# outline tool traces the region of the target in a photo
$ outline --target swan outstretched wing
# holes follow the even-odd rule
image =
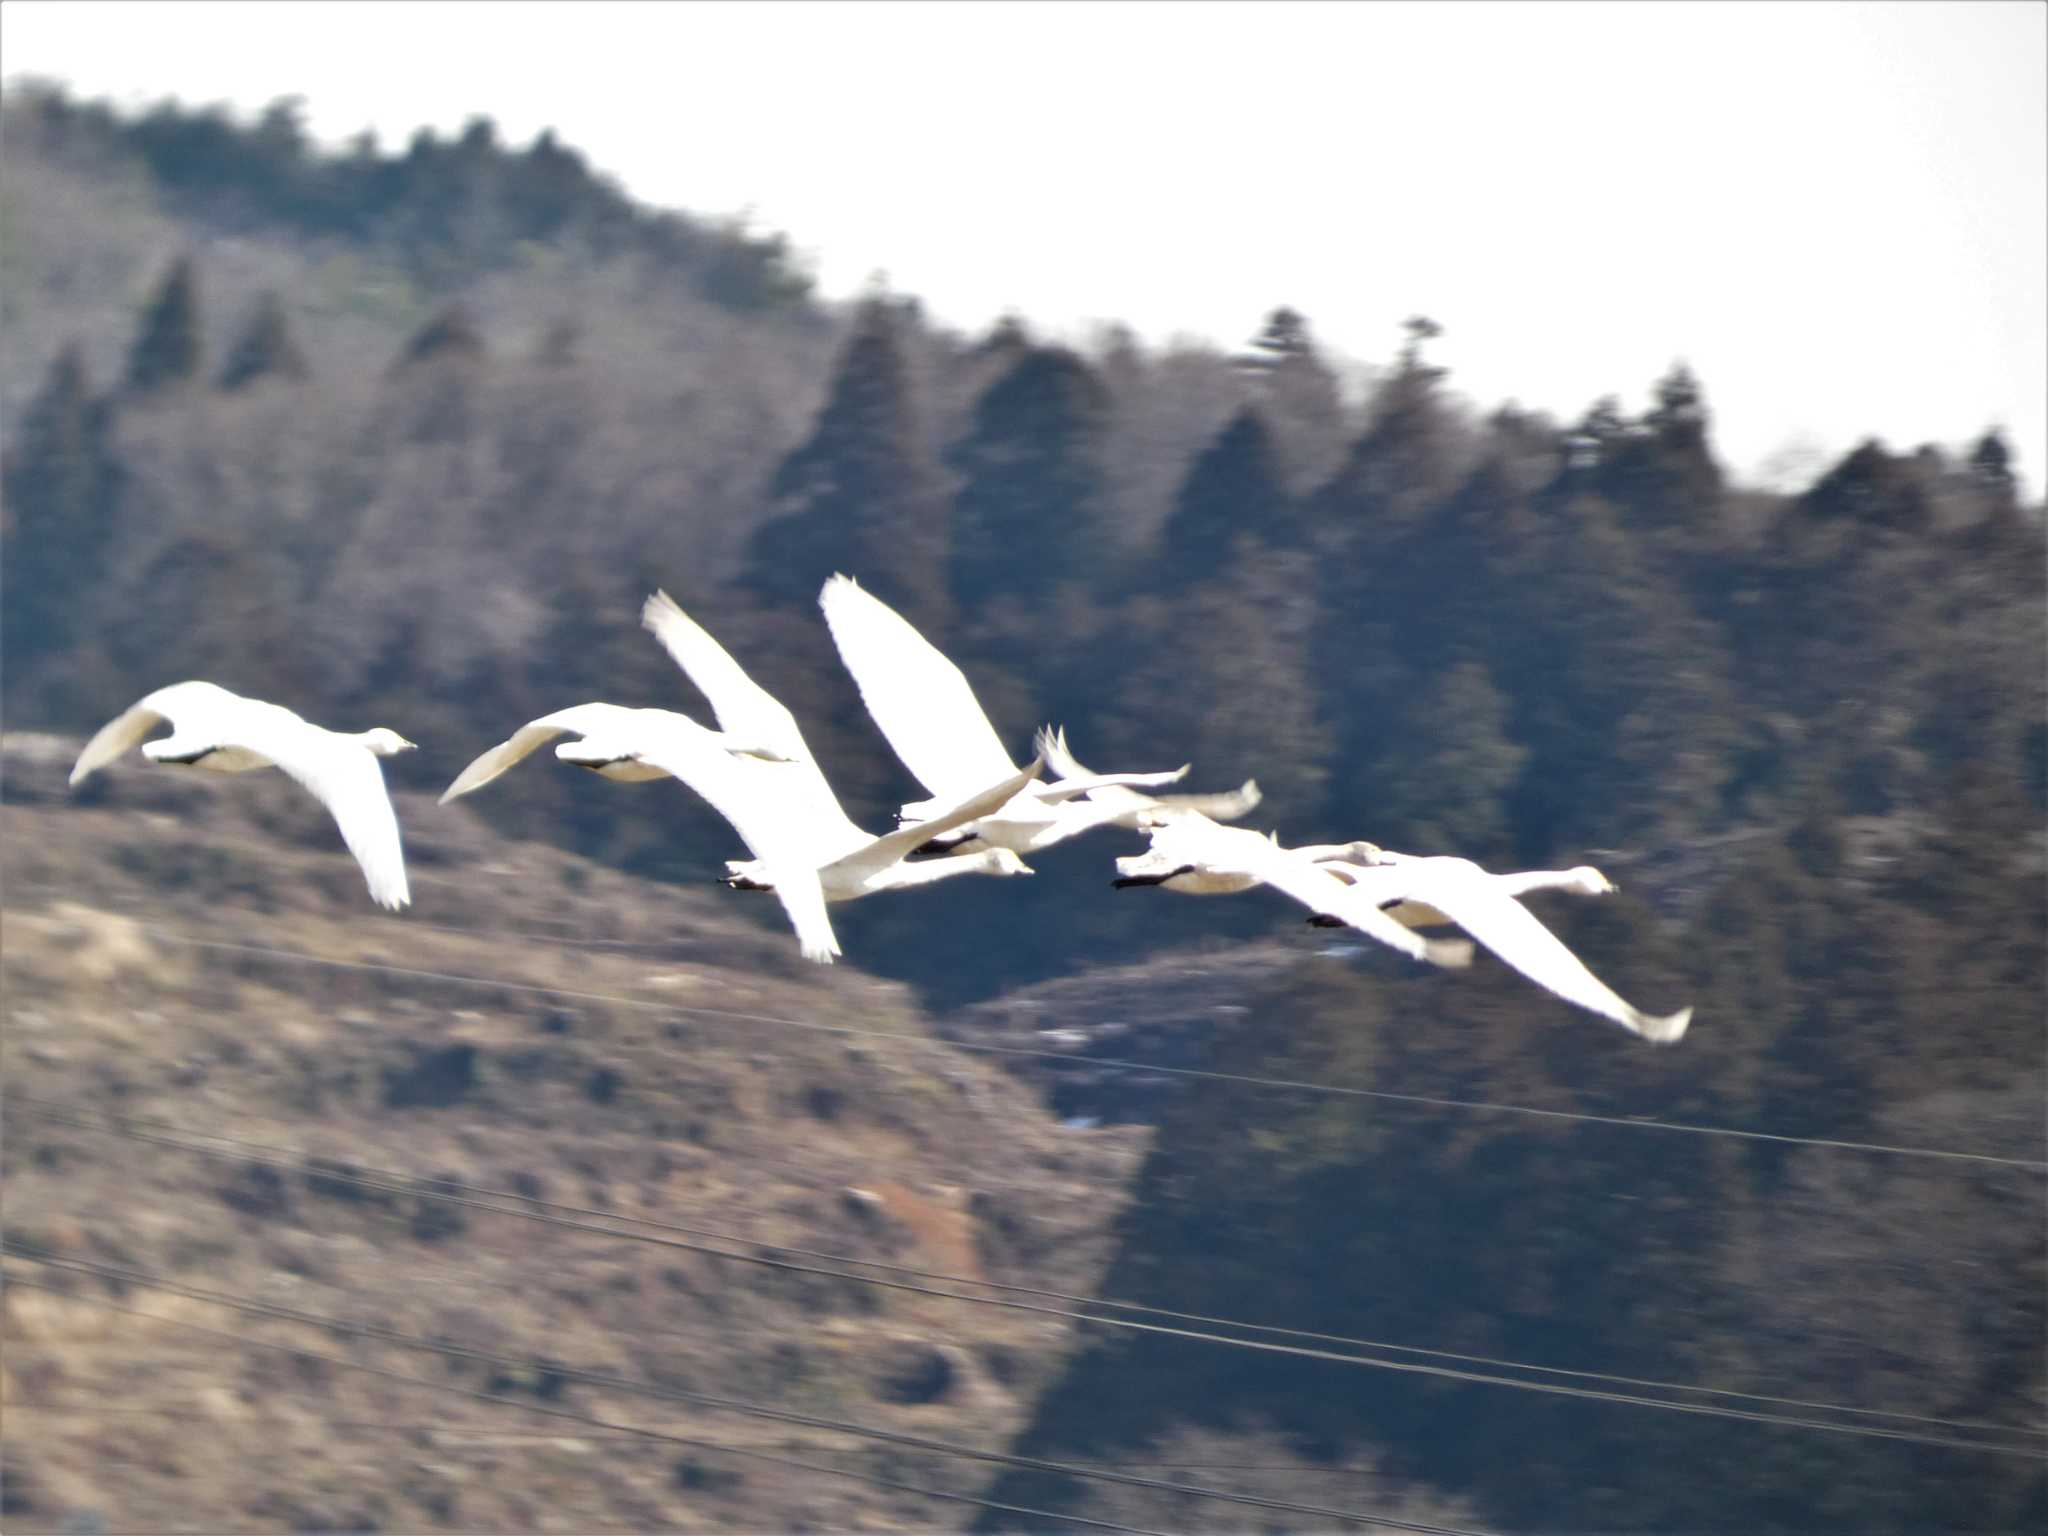
[[[1226,822],[1240,819],[1258,806],[1263,797],[1255,779],[1248,779],[1235,790],[1206,793],[1170,794],[1156,797],[1156,805],[1170,812],[1196,812],[1214,821]]]
[[[562,709],[536,719],[521,727],[512,737],[476,757],[439,797],[442,805],[484,787],[552,739],[567,732],[584,736],[621,732],[629,728],[643,712],[622,706],[593,702]]]
[[[1247,859],[1245,868],[1264,882],[1321,914],[1337,918],[1345,924],[1417,960],[1447,968],[1462,968],[1471,962],[1472,945],[1464,940],[1428,939],[1388,917],[1359,888],[1319,864],[1267,843],[1270,852]]]
[[[642,622],[706,698],[726,738],[724,749],[733,753],[759,752],[780,760],[763,765],[786,771],[777,780],[788,807],[801,813],[809,831],[834,839],[844,850],[867,836],[849,819],[810,753],[793,715],[782,703],[755,682],[708,632],[685,614],[665,592],[658,591],[643,604]]]
[[[738,743],[762,748],[791,761],[809,761],[809,753],[794,717],[783,704],[752,680],[715,638],[685,614],[665,591],[658,591],[643,603],[643,623],[709,702],[720,728]]]
[[[1018,771],[960,669],[897,612],[844,575],[834,575],[824,584],[819,601],[836,647],[878,729],[913,776],[936,798],[954,800]]]
[[[326,806],[364,874],[373,899],[386,908],[398,909],[410,901],[398,824],[377,757],[357,741],[308,723],[281,707],[242,699],[230,731],[223,733],[222,746],[245,748],[269,760]]]
[[[774,876],[774,892],[781,904],[799,941],[800,952],[805,959],[819,963],[830,963],[842,953],[830,921],[820,878],[817,870],[791,867],[777,867]]]
[[[669,725],[646,733],[635,756],[675,777],[701,797],[727,821],[769,873],[775,893],[790,920],[805,958],[826,963],[840,953],[827,913],[817,867],[822,863],[818,839],[836,833],[828,817],[821,824],[810,798],[808,764],[793,762],[773,763],[735,755],[726,749],[718,735],[681,716]],[[575,751],[565,749],[564,754],[573,763]]]
[[[100,728],[84,747],[68,779],[73,786],[143,742],[158,726],[169,722],[178,734],[207,735],[228,728],[241,706],[251,702],[217,685],[202,681],[187,681],[157,689]]]
[[[1690,1023],[1691,1007],[1666,1016],[1650,1016],[1632,1006],[1597,978],[1573,952],[1519,902],[1497,878],[1471,867],[1434,868],[1428,861],[1411,861],[1365,871],[1353,888],[1378,904],[1394,900],[1423,904],[1452,921],[1516,971],[1561,998],[1651,1040],[1668,1044],[1682,1037]]]
[[[1042,761],[1036,758],[1023,770],[1017,771],[944,810],[930,820],[903,826],[846,853],[831,863],[854,879],[860,879],[894,864],[933,837],[984,818],[1002,806],[1034,780],[1042,768]]]
[[[678,779],[712,806],[730,824],[756,858],[781,861],[795,853],[801,858],[803,818],[786,815],[783,792],[793,777],[796,764],[773,764],[733,756],[719,745],[716,735],[682,716],[656,729],[644,729],[636,735],[634,757]],[[582,761],[582,742],[558,748],[558,755],[572,763]],[[608,758],[616,744],[608,741],[597,745]]]

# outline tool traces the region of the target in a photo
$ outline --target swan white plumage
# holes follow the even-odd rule
[[[489,784],[552,739],[566,733],[583,738],[591,749],[570,760],[616,782],[644,782],[669,776],[665,770],[631,756],[639,743],[662,731],[697,729],[726,753],[784,762],[782,755],[766,745],[741,742],[724,733],[713,732],[677,712],[593,702],[561,709],[527,723],[505,741],[474,758],[439,798],[443,805]],[[599,760],[601,748],[617,748],[608,759]]]
[[[1354,848],[1355,844],[1291,849],[1281,847],[1272,835],[1224,826],[1197,812],[1182,810],[1141,813],[1150,824],[1151,846],[1145,853],[1117,858],[1118,877],[1111,883],[1120,888],[1154,885],[1189,894],[1230,894],[1266,884],[1311,908],[1317,914],[1356,929],[1413,958],[1447,968],[1469,965],[1473,946],[1464,940],[1427,939],[1382,913],[1377,902],[1355,888],[1319,854]]]
[[[789,710],[748,677],[724,649],[661,591],[643,606],[643,622],[709,701],[721,727],[732,737],[765,744],[783,760],[770,763],[722,750],[701,726],[658,728],[628,756],[685,782],[725,817],[756,857],[728,862],[728,883],[736,888],[773,890],[785,908],[806,958],[825,963],[840,953],[824,905],[968,873],[1019,875],[1032,873],[1014,851],[1002,847],[909,865],[903,860],[930,836],[963,826],[1000,808],[1042,770],[1040,760],[976,787],[924,823],[874,837],[851,821],[815,763]],[[588,762],[615,749],[614,743],[587,741],[559,745],[557,755],[567,762]]]
[[[1518,898],[1533,891],[1556,889],[1583,895],[1605,895],[1617,889],[1598,869],[1584,865],[1567,870],[1492,874],[1467,859],[1446,856],[1422,857],[1380,850],[1364,862],[1332,862],[1323,867],[1372,901],[1388,917],[1408,928],[1455,925],[1524,976],[1572,1004],[1610,1020],[1653,1043],[1675,1043],[1687,1032],[1693,1011],[1690,1006],[1660,1017],[1641,1012],[1601,982],[1572,951],[1523,906]]]
[[[1119,808],[1111,823],[1129,830],[1146,830],[1162,816],[1193,813],[1218,822],[1235,821],[1261,803],[1262,793],[1254,779],[1248,779],[1234,791],[1148,795],[1115,782],[1114,777],[1093,774],[1073,758],[1061,729],[1044,728],[1038,734],[1034,744],[1059,786],[1078,787],[1091,803]],[[1360,843],[1291,852],[1309,852],[1318,857],[1354,857],[1357,849],[1377,850],[1375,844]]]
[[[1017,771],[962,671],[895,610],[842,573],[827,579],[818,599],[833,640],[876,725],[904,765],[933,798],[903,806],[899,817],[905,824],[924,822],[936,842],[935,812],[976,788]],[[1180,780],[1189,767],[1162,773],[1092,774],[1071,766],[1057,781],[1033,781],[997,814],[976,820],[955,843],[960,849],[997,845],[1021,854],[1039,850],[1099,825],[1130,822],[1133,807],[1154,802],[1137,796],[1132,786],[1156,787]],[[1091,789],[1123,788],[1134,797],[1130,803],[1081,802]],[[1037,750],[1048,761],[1053,736],[1041,731]],[[1221,799],[1212,807],[1228,818],[1232,805]],[[1248,785],[1247,811],[1257,798],[1255,786]]]
[[[144,756],[155,763],[191,766],[218,772],[245,772],[275,765],[325,805],[363,872],[372,898],[387,909],[403,908],[410,900],[399,829],[377,759],[413,749],[415,744],[385,727],[359,733],[340,733],[312,724],[284,706],[244,697],[209,682],[189,680],[153,691],[96,732],[80,754],[68,781],[74,786],[139,744]],[[168,722],[172,735],[145,742],[150,732]]]

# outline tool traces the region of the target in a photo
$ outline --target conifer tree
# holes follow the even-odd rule
[[[950,458],[964,482],[956,499],[950,567],[953,599],[964,608],[1000,597],[1041,598],[1062,582],[1084,579],[1098,570],[1106,541],[1102,523],[1100,455],[1108,408],[1105,390],[1080,358],[1063,348],[1036,348],[1025,353],[978,401],[969,433]]]
[[[415,442],[453,441],[469,437],[476,425],[477,369],[485,357],[485,344],[467,308],[457,302],[440,310],[410,337],[391,366],[401,431]]]
[[[1271,311],[1249,354],[1238,359],[1239,368],[1255,380],[1267,423],[1274,437],[1289,490],[1298,491],[1323,480],[1334,470],[1343,450],[1344,410],[1336,376],[1324,360],[1311,335],[1308,320],[1297,311],[1284,306]]]
[[[946,618],[947,509],[941,471],[924,438],[910,375],[890,304],[878,299],[863,304],[839,362],[830,393],[810,436],[778,468],[770,489],[780,514],[757,530],[749,549],[747,584],[770,602],[803,606],[813,602],[824,579],[838,570],[872,582],[917,625],[940,627]]]
[[[1014,313],[1006,313],[992,326],[987,335],[974,345],[973,352],[977,357],[992,358],[1011,363],[1025,355],[1035,344],[1022,318]]]
[[[1832,467],[1791,506],[1778,529],[1780,554],[1807,568],[1819,569],[1862,557],[1900,537],[1916,539],[1933,526],[1933,509],[1923,477],[1915,473],[1909,460],[1890,454],[1878,440],[1869,438]]]
[[[195,273],[191,259],[183,255],[172,263],[146,308],[127,362],[126,385],[131,394],[142,395],[189,381],[198,375],[203,357]]]
[[[1104,760],[1193,761],[1207,784],[1220,787],[1256,776],[1272,810],[1296,824],[1319,802],[1326,782],[1334,733],[1324,719],[1312,664],[1313,580],[1306,551],[1271,551],[1251,540],[1247,557],[1148,601],[1118,622],[1117,678],[1103,725]]]
[[[1406,658],[1412,640],[1389,627],[1394,611],[1408,594],[1388,565],[1403,544],[1412,546],[1418,525],[1455,489],[1458,472],[1457,428],[1440,386],[1445,371],[1424,361],[1421,349],[1441,328],[1417,316],[1405,325],[1408,339],[1374,399],[1371,423],[1330,482],[1313,495],[1310,520],[1319,554],[1316,674],[1322,681],[1324,716],[1345,726],[1349,740],[1338,745],[1337,759],[1356,774],[1364,764],[1355,754],[1370,721],[1396,705],[1404,690],[1417,684]],[[1340,783],[1332,791],[1341,801],[1347,790]]]
[[[1403,324],[1409,338],[1374,400],[1371,424],[1349,453],[1333,480],[1317,494],[1318,518],[1334,551],[1368,550],[1449,490],[1456,476],[1455,436],[1450,410],[1440,389],[1446,370],[1423,361],[1422,345],[1442,332],[1439,325],[1418,315]]]
[[[1293,548],[1302,543],[1295,502],[1286,492],[1272,434],[1259,410],[1247,407],[1233,418],[1197,459],[1182,484],[1165,528],[1161,549],[1146,567],[1149,585],[1158,590],[1170,590],[1215,576],[1231,562],[1239,537],[1255,538],[1268,548]]]
[[[1464,660],[1407,694],[1400,728],[1378,735],[1398,741],[1398,749],[1377,754],[1378,767],[1370,776],[1376,810],[1401,847],[1434,853],[1454,851],[1483,861],[1512,853],[1506,798],[1519,776],[1529,752],[1512,739],[1510,706],[1482,662]]]
[[[468,309],[460,304],[451,304],[437,312],[410,337],[394,362],[394,368],[408,368],[431,361],[480,359],[484,351],[483,340]]]
[[[1969,477],[1993,513],[2006,511],[2017,504],[2017,479],[2011,467],[2011,455],[2000,430],[1993,428],[1985,433],[1972,447],[1968,460]]]
[[[1654,405],[1638,426],[1607,441],[1596,482],[1600,494],[1639,528],[1670,535],[1679,550],[1697,550],[1712,539],[1717,525],[1725,481],[1709,444],[1709,417],[1700,385],[1683,363],[1675,365],[1654,387]]]
[[[94,398],[80,349],[74,342],[57,355],[41,390],[27,404],[4,460],[5,562],[5,649],[11,675],[34,653],[63,647],[75,629],[89,586],[102,576],[105,548],[111,539],[121,476],[108,442],[111,413],[106,403]]]
[[[246,327],[230,349],[215,386],[225,392],[239,391],[268,376],[297,381],[305,378],[309,371],[295,338],[280,296],[273,290],[266,290],[260,297]]]

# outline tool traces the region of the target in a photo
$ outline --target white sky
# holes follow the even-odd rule
[[[1293,304],[1335,354],[1384,362],[1406,315],[1426,312],[1447,328],[1433,353],[1483,408],[1511,399],[1571,418],[1605,392],[1640,410],[1652,379],[1683,358],[1704,382],[1722,455],[1746,479],[1776,467],[1799,482],[1864,436],[1958,445],[2002,423],[2035,490],[2048,460],[2048,12],[2040,3],[1429,3],[847,3],[93,3],[9,0],[0,9],[0,57],[9,78],[35,74],[132,106],[169,96],[251,112],[279,96],[302,95],[313,134],[333,144],[368,126],[395,149],[423,124],[450,133],[481,113],[518,145],[546,126],[644,200],[787,232],[833,298],[880,271],[943,322],[978,330],[1009,309],[1060,336],[1115,318],[1156,342],[1178,333],[1240,345],[1275,304]]]

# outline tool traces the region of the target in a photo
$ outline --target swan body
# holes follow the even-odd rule
[[[975,790],[1018,771],[960,669],[894,609],[844,575],[834,575],[822,587],[819,602],[836,647],[879,731],[932,798],[903,806],[899,821],[926,825],[929,841],[963,850],[994,846],[1025,855],[1098,826],[1125,819],[1125,808],[1080,800],[1091,790],[1112,787],[1154,787],[1176,782],[1188,772],[1187,764],[1171,772],[1093,775],[1077,769],[1055,782],[1033,780],[997,813],[979,818],[948,843],[934,824],[939,812]],[[1038,750],[1044,758],[1047,744],[1042,732]]]
[[[641,709],[596,702],[564,708],[527,723],[505,741],[483,753],[466,766],[440,798],[442,805],[484,787],[555,737],[568,734],[584,738],[591,750],[570,759],[557,745],[557,755],[617,782],[643,782],[668,776],[666,771],[633,756],[639,742],[665,730],[699,730],[723,751],[768,761],[786,761],[778,752],[761,744],[743,742],[725,733],[710,731],[683,714],[659,709]]]
[[[413,749],[415,744],[385,727],[359,733],[338,733],[313,724],[283,706],[240,696],[207,681],[187,681],[155,690],[98,730],[85,746],[69,777],[73,787],[135,746],[151,761],[237,774],[275,765],[327,807],[364,874],[372,899],[390,910],[404,907],[410,900],[399,829],[377,759]],[[150,732],[168,722],[171,735],[145,742]]]
[[[1455,925],[1537,985],[1654,1043],[1674,1043],[1686,1034],[1693,1010],[1690,1006],[1664,1016],[1648,1015],[1627,1002],[1598,979],[1572,951],[1519,902],[1522,895],[1550,888],[1583,895],[1604,895],[1617,889],[1600,871],[1587,865],[1561,871],[1535,871],[1496,875],[1467,860],[1453,857],[1423,857],[1380,851],[1368,866],[1349,863],[1324,866],[1377,906],[1384,915],[1407,928]]]
[[[1412,958],[1452,969],[1469,964],[1473,945],[1463,940],[1426,938],[1382,913],[1377,903],[1315,855],[1330,848],[1286,849],[1269,834],[1223,826],[1196,811],[1147,812],[1152,844],[1146,853],[1118,858],[1116,887],[1155,885],[1189,894],[1229,894],[1265,884],[1305,904],[1316,914],[1357,929]]]
[[[850,820],[813,759],[790,712],[742,671],[721,645],[659,591],[643,607],[643,622],[709,701],[720,726],[729,736],[765,745],[781,760],[770,761],[725,750],[696,722],[657,728],[625,754],[633,761],[680,779],[725,817],[756,857],[728,863],[727,882],[735,888],[772,890],[783,905],[807,959],[827,964],[841,952],[825,912],[826,903],[924,884],[961,874],[1019,875],[1032,873],[1013,850],[999,848],[907,866],[903,861],[931,835],[966,825],[1001,808],[1037,776],[1043,764],[1036,760],[1023,770],[1010,769],[964,794],[925,823],[873,837]],[[558,758],[574,763],[613,762],[618,743],[588,738],[557,747]]]

